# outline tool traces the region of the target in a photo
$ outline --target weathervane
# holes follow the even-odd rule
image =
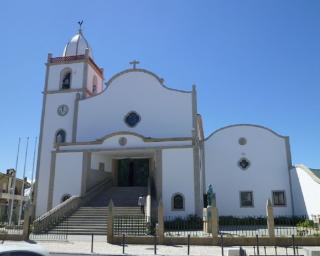
[[[133,69],[136,69],[136,65],[139,64],[140,64],[140,62],[136,60],[134,60],[128,63],[131,65],[133,65]]]
[[[83,20],[79,21],[78,20],[79,27],[79,31],[81,31],[83,22]]]

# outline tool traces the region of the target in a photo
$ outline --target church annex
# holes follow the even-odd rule
[[[151,210],[148,214],[152,214],[154,208],[162,201],[165,216],[185,216],[191,214],[201,216],[208,188],[212,183],[220,215],[249,216],[265,215],[266,200],[271,199],[276,215],[320,214],[320,205],[315,197],[320,194],[320,172],[301,165],[292,166],[289,138],[262,126],[247,124],[233,125],[219,129],[206,138],[204,136],[201,117],[197,110],[197,93],[195,85],[187,91],[168,88],[160,77],[149,70],[141,69],[136,61],[131,62],[132,67],[117,74],[105,82],[103,69],[95,63],[91,49],[81,30],[66,45],[62,57],[53,57],[50,53],[47,60],[41,123],[35,197],[37,216],[47,212],[72,196],[82,196],[99,184],[107,180],[112,181],[99,204],[107,205],[112,198],[114,205],[137,206],[139,196],[144,195]]]

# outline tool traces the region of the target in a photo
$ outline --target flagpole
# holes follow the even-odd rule
[[[25,154],[24,166],[23,175],[22,179],[23,179],[22,183],[21,192],[20,207],[19,212],[18,224],[20,225],[21,221],[22,209],[23,205],[24,193],[25,180],[25,176],[27,161],[28,151],[29,141],[29,137],[27,137],[26,149]]]
[[[38,139],[36,136],[35,141],[34,150],[33,161],[32,174],[31,178],[31,182],[30,197],[31,203],[33,203],[33,197],[34,181],[34,176],[35,166],[35,162],[37,147],[37,139]]]
[[[16,179],[16,175],[18,168],[19,156],[20,148],[21,138],[19,137],[18,143],[18,147],[16,161],[15,168],[13,176],[13,184],[11,184],[10,192],[11,196],[10,214],[9,215],[9,226],[11,225],[12,219],[13,210],[15,194]]]

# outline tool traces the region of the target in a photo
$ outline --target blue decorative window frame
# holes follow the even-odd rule
[[[136,112],[134,111],[129,112],[126,116],[125,115],[124,121],[128,126],[132,128],[136,126],[141,120],[141,119],[140,115]]]
[[[246,158],[241,158],[238,162],[238,166],[243,170],[247,170],[250,166],[251,165],[250,161]]]

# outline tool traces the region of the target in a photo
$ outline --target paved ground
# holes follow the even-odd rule
[[[66,255],[76,255],[91,254],[91,236],[70,236],[67,241],[36,241],[36,243],[44,247],[53,255],[59,256]],[[122,255],[122,246],[117,245],[113,245],[106,243],[106,236],[97,236],[94,238],[93,255]],[[216,246],[190,246],[190,255],[199,255],[204,256],[208,255],[220,256],[222,255],[221,248]],[[187,255],[187,246],[184,245],[168,246],[157,245],[157,255]],[[127,245],[125,248],[125,254],[130,255],[154,255],[154,247],[151,245]],[[286,248],[277,248],[277,255],[293,255],[292,248],[288,248],[286,253]],[[272,247],[266,247],[266,255],[275,255],[275,249]],[[248,254],[249,255],[254,255],[254,251],[253,247],[244,247]],[[238,247],[226,247],[224,252],[224,256],[228,256],[227,251],[230,248],[240,248]],[[260,255],[265,255],[264,247],[260,247]],[[303,248],[299,248],[299,255],[305,255]],[[3,243],[7,244],[18,243],[11,241],[6,241]],[[27,243],[25,242],[17,242],[20,243]]]

